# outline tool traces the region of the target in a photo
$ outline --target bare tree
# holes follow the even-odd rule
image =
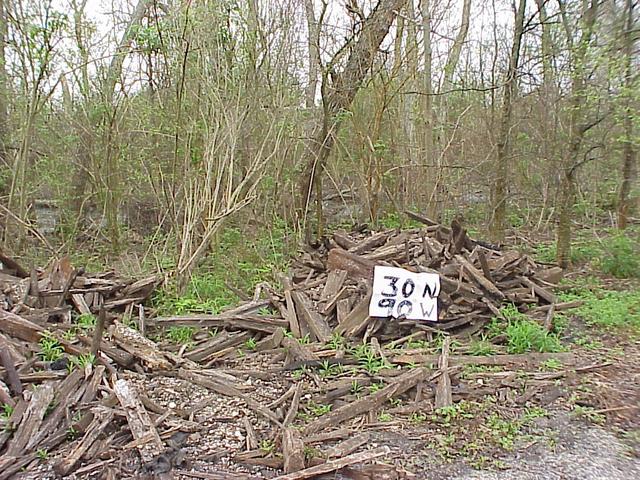
[[[5,0],[0,0],[0,167],[8,166],[6,143],[8,140],[8,126],[7,99],[7,79],[5,61],[5,48],[7,21],[5,7]]]
[[[563,24],[567,37],[567,42],[569,46],[571,71],[571,96],[569,100],[568,148],[563,158],[558,200],[558,215],[556,237],[557,263],[564,269],[570,264],[573,207],[575,202],[576,182],[577,170],[585,162],[579,158],[585,135],[599,121],[587,118],[587,67],[586,63],[588,51],[591,44],[599,6],[599,1],[595,0],[585,3],[580,21],[581,27],[581,33],[576,43],[574,43],[574,33],[570,25],[564,0],[558,0]]]
[[[323,77],[323,120],[321,126],[311,142],[300,184],[299,193],[299,217],[304,224],[306,218],[314,185],[319,180],[334,143],[336,133],[341,125],[342,117],[338,115],[341,111],[347,110],[351,105],[356,94],[371,68],[375,56],[383,40],[386,36],[393,22],[406,0],[380,0],[369,15],[364,21],[358,38],[354,41],[344,69],[332,76],[332,84],[328,85],[328,76]],[[322,223],[321,212],[321,202],[317,202],[320,209],[318,217],[320,228]]]
[[[493,212],[490,230],[491,235],[494,240],[503,240],[505,232],[505,223],[507,200],[508,169],[510,150],[510,138],[512,134],[512,121],[513,101],[516,94],[518,80],[517,76],[523,32],[526,0],[519,0],[519,4],[515,14],[514,35],[508,69],[506,75],[502,108],[502,115],[500,123],[500,129],[497,146],[496,176],[493,195]]]
[[[634,73],[633,51],[634,41],[633,29],[634,25],[634,0],[626,0],[626,24],[624,34],[624,60],[625,66],[624,87],[626,100],[624,108],[623,121],[624,133],[622,178],[618,198],[618,228],[622,230],[627,227],[628,218],[632,205],[629,197],[636,174],[637,164],[633,138],[633,124],[634,116],[632,100],[637,77]]]

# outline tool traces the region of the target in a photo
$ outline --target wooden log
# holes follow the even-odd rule
[[[365,432],[347,439],[332,447],[327,450],[326,455],[327,458],[342,458],[352,453],[361,446],[364,445],[370,441],[371,437],[369,433]]]
[[[20,278],[29,278],[29,272],[24,268],[14,259],[9,256],[0,250],[0,261],[6,269],[14,271],[16,276]]]
[[[469,275],[470,279],[474,281],[483,289],[492,296],[501,301],[506,298],[503,292],[501,291],[489,280],[462,255],[456,255],[455,258],[458,263],[463,266],[465,272]]]
[[[353,247],[349,249],[349,253],[356,254],[356,255],[365,253],[377,248],[385,244],[393,232],[391,231],[383,231],[381,232],[375,233],[358,242]]]
[[[0,338],[0,362],[5,369],[8,383],[14,395],[18,396],[22,395],[23,390],[21,382],[12,357],[9,350],[8,346],[3,345],[4,342]]]
[[[336,244],[344,250],[348,250],[356,246],[357,242],[347,234],[339,231],[334,233],[332,237]]]
[[[370,289],[368,293],[348,315],[338,325],[335,330],[337,333],[346,337],[352,337],[357,335],[362,332],[369,322],[370,321],[369,312],[369,304],[371,300],[372,292]]]
[[[171,368],[171,364],[156,343],[141,335],[139,332],[128,327],[119,322],[115,322],[110,330],[111,336],[121,348],[142,361],[144,365],[151,369],[167,370]]]
[[[299,431],[290,427],[288,427],[283,430],[282,439],[282,448],[284,460],[284,471],[286,474],[303,470],[305,467],[305,462],[304,443],[301,438]]]
[[[357,416],[379,408],[386,402],[392,398],[403,393],[413,387],[419,382],[425,380],[427,376],[427,370],[423,368],[416,368],[399,377],[391,384],[382,389],[326,414],[308,424],[303,431],[304,435],[311,435],[329,427],[341,424]]]
[[[148,319],[148,323],[159,327],[180,326],[213,327],[221,327],[238,328],[271,334],[280,328],[286,328],[290,325],[288,321],[280,318],[263,316],[251,314],[230,315],[226,314],[214,315],[200,314],[198,315],[188,315],[168,317],[158,317],[154,319]]]
[[[327,263],[329,270],[344,270],[348,272],[348,277],[357,280],[363,279],[369,282],[373,282],[373,272],[376,262],[366,259],[361,256],[348,252],[339,248],[334,248],[329,251]]]
[[[54,469],[58,474],[63,476],[67,475],[71,472],[87,451],[94,443],[112,421],[114,414],[111,410],[97,409],[94,413],[94,417],[85,434],[82,439],[71,452],[63,457],[59,462],[54,465]]]
[[[23,415],[19,426],[8,446],[6,453],[9,456],[14,456],[22,455],[29,442],[36,434],[39,430],[45,415],[54,397],[54,390],[52,385],[48,384],[44,384],[33,391],[32,397]]]
[[[449,356],[449,365],[518,365],[527,364],[538,365],[551,359],[557,360],[566,365],[575,365],[576,359],[572,353],[560,352],[562,353],[534,353],[484,356],[460,355],[453,355]],[[399,364],[409,364],[424,365],[436,364],[441,356],[438,355],[414,354],[399,354],[401,355],[391,356],[391,362]]]
[[[285,319],[289,325],[289,329],[295,338],[302,338],[303,335],[295,309],[295,306],[291,295],[292,287],[291,279],[281,275],[281,283],[283,284],[284,290],[285,303],[287,312]]]
[[[438,379],[438,382],[435,393],[435,404],[436,408],[441,408],[450,406],[452,403],[451,381],[448,370],[449,364],[450,345],[451,341],[450,336],[445,336],[442,347],[442,352],[438,361],[438,367],[441,373]]]
[[[274,480],[301,480],[315,477],[322,474],[339,470],[347,466],[361,463],[388,455],[391,451],[390,447],[384,446],[372,450],[368,450],[364,452],[353,454],[339,459],[331,460],[323,464],[307,468],[296,472],[290,473],[276,477]]]
[[[143,461],[147,462],[163,451],[163,444],[153,422],[139,398],[134,388],[125,379],[117,379],[113,386],[113,390],[125,412],[128,424],[134,440],[139,442],[137,446]]]
[[[341,289],[345,281],[347,276],[347,272],[343,270],[333,270],[328,273],[326,282],[320,297],[320,301],[326,302],[337,294]]]
[[[308,297],[300,291],[292,291],[291,293],[298,315],[298,319],[302,318],[318,341],[325,343],[331,340],[332,332],[326,320],[314,310]]]

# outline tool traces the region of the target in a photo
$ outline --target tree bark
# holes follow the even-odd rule
[[[494,187],[494,193],[492,197],[494,202],[492,220],[490,227],[490,233],[493,241],[504,241],[506,223],[508,171],[510,148],[510,140],[512,124],[512,105],[517,89],[517,75],[523,31],[526,0],[519,0],[519,5],[515,15],[514,34],[509,64],[506,77],[502,110],[502,116],[500,124],[500,132],[497,144],[497,160],[496,179]]]
[[[636,152],[634,148],[633,135],[633,110],[632,99],[634,88],[633,50],[634,40],[633,36],[634,16],[634,0],[626,0],[627,17],[624,38],[625,72],[625,80],[624,84],[625,94],[625,109],[623,121],[624,132],[622,178],[618,198],[618,228],[623,231],[627,226],[628,222],[628,218],[632,208],[630,197],[631,188],[634,182],[636,174]]]
[[[306,19],[308,32],[308,53],[309,57],[308,74],[308,83],[305,98],[306,108],[312,108],[315,104],[318,81],[318,75],[320,64],[319,41],[319,26],[315,16],[313,0],[305,0]]]
[[[453,83],[453,76],[458,65],[463,44],[465,43],[469,28],[470,22],[471,0],[464,0],[461,22],[459,30],[447,59],[444,69],[444,73],[441,91],[444,92],[451,90]]]
[[[416,172],[415,181],[418,181],[424,177],[427,191],[431,192],[428,199],[426,207],[427,213],[430,218],[437,218],[439,211],[437,207],[437,194],[440,175],[440,165],[436,165],[436,161],[434,153],[433,131],[434,123],[432,73],[431,16],[431,9],[430,0],[422,0],[421,5],[423,41],[424,46],[423,57],[424,62],[422,108],[423,128],[422,137],[423,163],[427,165],[423,169],[426,175],[421,175]]]
[[[368,17],[364,20],[359,38],[355,41],[343,71],[336,73],[333,77],[333,85],[326,85],[327,80],[323,78],[323,121],[321,127],[311,141],[305,167],[302,175],[299,189],[298,216],[301,223],[306,223],[306,219],[313,187],[320,178],[320,173],[324,167],[334,144],[336,135],[341,123],[341,117],[339,113],[349,109],[359,89],[370,70],[381,43],[387,34],[398,12],[407,0],[380,0]]]
[[[580,167],[579,156],[585,134],[593,124],[589,125],[585,120],[587,104],[586,79],[586,68],[585,63],[589,47],[591,43],[598,11],[599,0],[592,0],[586,5],[581,18],[582,30],[578,43],[574,46],[573,37],[566,13],[564,0],[559,0],[562,21],[565,29],[570,50],[571,68],[571,87],[568,149],[563,160],[558,206],[558,215],[556,237],[556,259],[559,266],[565,268],[569,267],[571,255],[571,242],[572,230],[571,226],[576,187],[576,170]]]
[[[5,60],[5,46],[7,31],[7,21],[5,7],[5,0],[0,0],[0,165],[8,168],[9,164],[7,156],[6,144],[8,140],[8,107],[7,103],[8,99],[7,90],[7,78]]]

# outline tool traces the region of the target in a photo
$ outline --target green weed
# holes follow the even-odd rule
[[[381,370],[389,367],[388,363],[381,357],[377,355],[370,345],[363,343],[351,349],[351,353],[358,361],[361,366],[371,374],[376,374]]]
[[[388,422],[392,421],[393,418],[392,415],[386,412],[381,412],[378,416],[378,420],[381,422]]]
[[[594,408],[577,405],[575,405],[572,412],[575,416],[584,418],[588,420],[593,423],[602,425],[606,422],[606,418],[603,414],[596,412]]]
[[[193,337],[195,333],[195,328],[188,326],[172,326],[167,329],[165,334],[167,339],[173,343],[179,345],[191,344]]]
[[[323,378],[327,378],[341,374],[344,370],[343,366],[339,364],[332,364],[327,360],[322,362],[318,371],[319,375]]]
[[[49,454],[47,449],[41,448],[37,450],[36,454],[38,459],[43,461],[48,459],[49,458]]]
[[[80,328],[85,329],[91,329],[95,327],[96,323],[96,317],[92,314],[80,314],[76,319],[76,323]]]
[[[617,278],[623,278],[640,277],[640,250],[638,244],[626,236],[621,234],[615,236],[609,240],[602,259],[600,263],[600,268],[603,272],[611,275]]]
[[[489,356],[495,354],[495,349],[493,344],[485,339],[479,340],[473,340],[469,347],[469,354],[477,356]]]
[[[276,447],[274,441],[270,439],[263,439],[260,443],[259,448],[268,455],[274,452]]]
[[[38,354],[43,361],[52,362],[57,360],[61,358],[64,353],[64,349],[60,343],[50,331],[46,331],[42,333],[41,338],[39,342],[40,350]]]
[[[488,328],[489,336],[494,337],[504,334],[507,340],[507,352],[514,354],[520,354],[530,352],[557,352],[565,350],[557,336],[545,330],[543,326],[531,320],[525,315],[519,312],[515,306],[508,305],[501,308],[501,313],[507,322],[506,328],[500,319],[494,317]]]
[[[7,421],[9,420],[14,411],[14,407],[8,404],[3,403],[1,407],[0,408],[0,419]]]
[[[252,338],[247,339],[244,344],[247,349],[252,351],[256,349],[257,347],[257,343],[256,339],[252,337]]]
[[[606,328],[628,328],[635,332],[640,332],[640,291],[601,291],[583,291],[579,294],[565,295],[564,299],[580,299],[584,301],[583,305],[571,311],[582,317],[587,324],[600,326]]]
[[[353,380],[351,384],[350,393],[356,395],[360,394],[362,392],[363,388],[363,387],[357,380]]]

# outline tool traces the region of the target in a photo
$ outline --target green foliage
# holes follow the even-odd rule
[[[378,416],[378,420],[381,422],[388,422],[392,421],[393,418],[392,415],[387,412],[381,412]]]
[[[606,418],[603,414],[596,411],[593,407],[589,407],[585,406],[575,405],[572,412],[575,416],[584,418],[588,420],[593,423],[601,425],[606,422]]]
[[[97,319],[93,314],[80,314],[76,319],[76,323],[80,328],[85,329],[91,329],[95,327]]]
[[[14,407],[8,404],[3,403],[1,407],[0,408],[0,419],[7,421],[8,421],[14,411]]]
[[[469,347],[469,352],[471,355],[482,356],[487,356],[495,354],[495,349],[492,343],[484,339],[478,340],[474,339],[471,343]]]
[[[38,449],[36,453],[39,460],[46,460],[49,458],[49,454],[47,449],[41,448],[39,449]]]
[[[165,335],[167,339],[173,343],[180,345],[189,344],[192,342],[193,336],[195,333],[195,328],[188,326],[173,326],[168,328]]]
[[[635,332],[640,332],[640,291],[611,291],[599,290],[593,291],[583,290],[578,293],[570,293],[562,295],[564,301],[579,299],[584,301],[584,305],[572,310],[589,324],[609,328],[628,328]]]
[[[232,286],[247,293],[252,292],[259,283],[268,282],[273,285],[277,285],[276,273],[287,270],[288,262],[286,255],[288,248],[287,241],[290,235],[290,230],[286,223],[276,218],[270,228],[252,238],[238,228],[228,227],[222,232],[206,262],[192,278],[182,294],[178,294],[175,284],[168,286],[154,295],[153,302],[161,315],[169,315],[191,313],[205,313],[218,314],[226,307],[237,303],[240,299],[228,286]]]
[[[40,350],[38,354],[43,361],[52,362],[57,360],[61,358],[64,353],[64,349],[60,343],[50,331],[46,331],[42,333],[41,338],[39,342]]]
[[[252,337],[245,341],[245,347],[249,350],[255,350],[257,346],[257,342],[255,338]]]
[[[350,393],[356,395],[357,395],[362,392],[363,388],[363,387],[357,380],[353,380],[351,384]]]
[[[267,454],[272,454],[275,450],[275,443],[273,440],[269,439],[263,439],[260,443],[259,447],[260,449],[261,450]]]
[[[327,344],[328,347],[334,350],[338,350],[343,348],[346,344],[346,340],[338,333],[333,331],[331,339]]]
[[[494,317],[488,328],[489,336],[494,337],[504,334],[507,341],[507,350],[509,353],[518,354],[530,352],[558,352],[564,349],[556,335],[545,330],[543,326],[529,319],[524,314],[520,313],[514,305],[508,305],[501,308],[501,314],[507,321],[506,327],[502,320]]]
[[[385,386],[383,382],[374,382],[376,383],[372,383],[369,387],[369,392],[372,394],[377,392],[384,388],[384,386]]]
[[[339,364],[332,364],[327,360],[322,362],[320,367],[318,371],[319,375],[324,378],[332,377],[341,374],[344,370],[343,366]]]
[[[381,357],[377,355],[370,345],[365,343],[358,345],[350,350],[351,354],[358,360],[359,364],[372,374],[376,374],[381,370],[389,367],[388,363]]]
[[[593,240],[584,240],[576,239],[571,246],[570,262],[573,264],[582,264],[590,262],[600,257],[602,251],[598,242]],[[555,263],[557,255],[556,243],[543,243],[536,246],[534,255],[537,261],[545,263]]]
[[[600,268],[604,273],[609,274],[617,278],[623,278],[640,277],[640,250],[638,247],[638,242],[633,241],[625,235],[616,235],[607,242],[607,248],[604,250],[604,254],[600,264]]]
[[[310,412],[314,417],[319,417],[328,413],[331,411],[332,405],[328,404],[318,404],[312,401],[310,401],[306,406],[306,410]]]
[[[86,354],[82,354],[78,356],[74,356],[70,357],[70,361],[69,366],[71,367],[76,366],[81,369],[83,369],[89,365],[95,365],[96,361],[96,357],[91,352]]]

